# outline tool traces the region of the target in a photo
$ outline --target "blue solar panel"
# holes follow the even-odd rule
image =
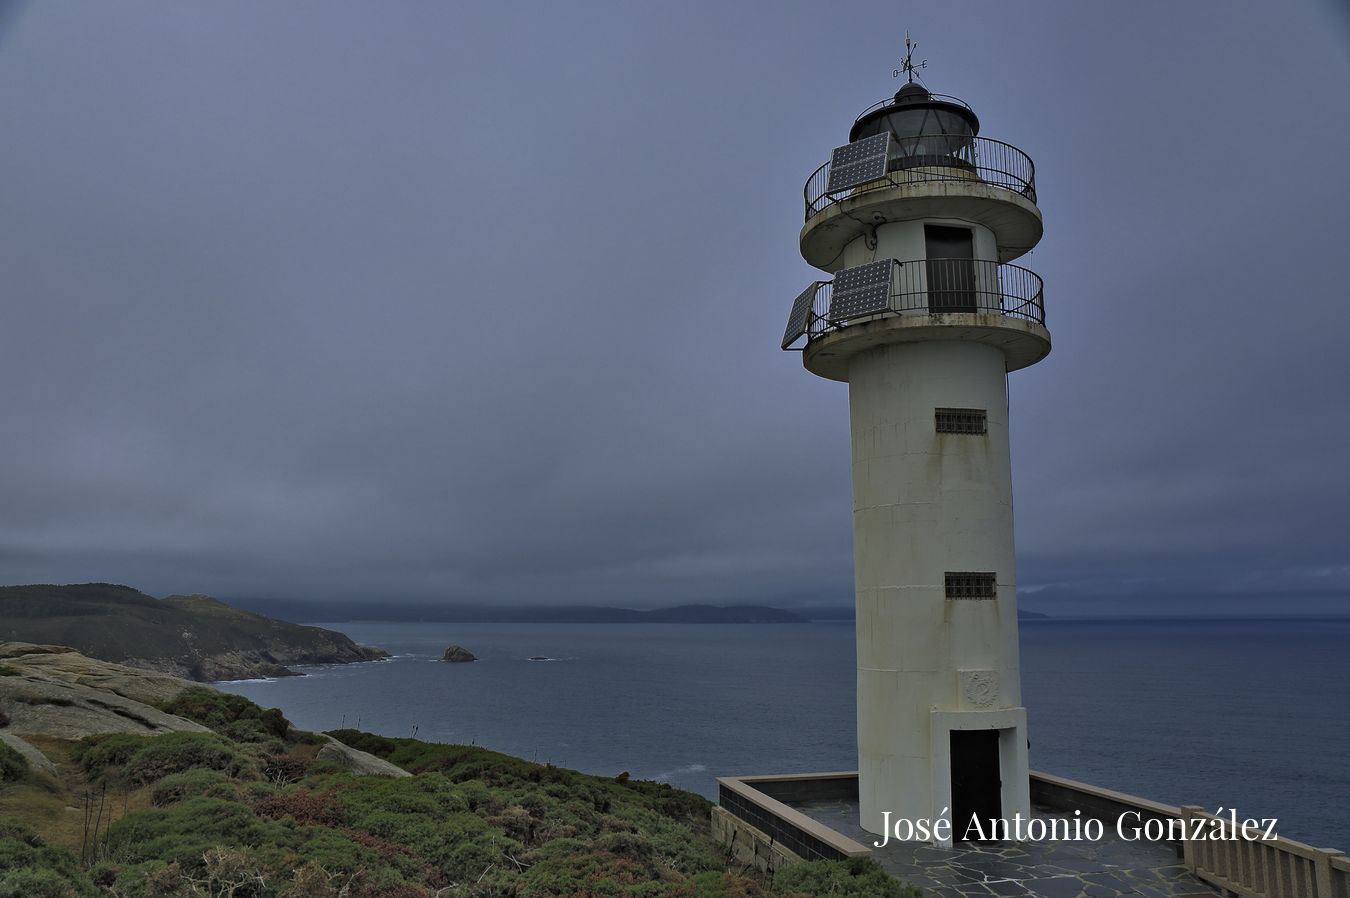
[[[814,299],[817,292],[821,286],[821,282],[814,282],[795,299],[791,311],[781,347],[786,351],[793,343],[807,332]]]
[[[840,321],[889,310],[894,260],[888,258],[883,260],[839,271],[835,276],[828,314],[829,321]]]
[[[889,155],[890,131],[833,149],[826,191],[832,193],[885,177]]]

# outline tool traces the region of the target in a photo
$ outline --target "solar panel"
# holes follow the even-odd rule
[[[890,148],[890,131],[833,149],[826,191],[832,193],[850,188],[866,182],[883,178],[886,174]]]
[[[839,271],[835,276],[828,314],[828,319],[835,322],[889,310],[894,260],[888,258],[883,260]]]
[[[785,350],[798,339],[805,334],[809,325],[809,317],[812,310],[814,298],[822,282],[817,281],[813,283],[794,300],[781,347]]]

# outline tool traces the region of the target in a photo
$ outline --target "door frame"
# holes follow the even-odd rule
[[[953,730],[992,729],[999,731],[999,754],[1001,782],[1000,801],[1004,818],[1010,820],[1018,813],[1024,821],[1030,816],[1030,798],[1025,708],[1010,709],[930,712],[930,770],[933,804],[930,819],[947,819],[947,830],[951,829],[951,777],[950,734]],[[946,848],[952,847],[952,840],[934,840],[934,844]]]
[[[925,220],[922,224],[923,229],[925,288],[928,314],[963,313],[976,313],[980,311],[980,292],[976,229],[972,224],[964,222],[952,223]],[[930,230],[964,233],[969,239],[969,256],[932,255]],[[968,262],[968,269],[957,267],[959,262]]]

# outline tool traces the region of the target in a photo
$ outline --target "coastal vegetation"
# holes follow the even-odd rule
[[[449,898],[453,896],[633,896],[637,898],[804,898],[819,895],[862,898],[919,898],[870,862],[819,862],[797,865],[771,878],[733,862],[709,834],[709,801],[665,784],[587,775],[470,746],[427,743],[346,730],[317,734],[296,730],[279,712],[203,687],[185,687],[140,712],[179,721],[177,730],[143,733],[123,717],[127,731],[94,733],[77,739],[43,737],[40,720],[26,716],[21,744],[51,765],[44,773],[0,740],[0,897],[231,898]],[[8,657],[21,673],[61,657],[11,651]],[[392,771],[386,776],[357,775],[339,760],[366,759],[366,769]]]

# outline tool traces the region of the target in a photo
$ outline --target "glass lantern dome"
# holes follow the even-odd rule
[[[912,167],[920,165],[969,166],[972,141],[978,134],[979,122],[974,112],[960,100],[932,94],[920,84],[908,83],[895,94],[893,99],[866,111],[858,117],[850,131],[849,140],[853,142],[888,132],[892,135],[892,150],[891,169]]]

